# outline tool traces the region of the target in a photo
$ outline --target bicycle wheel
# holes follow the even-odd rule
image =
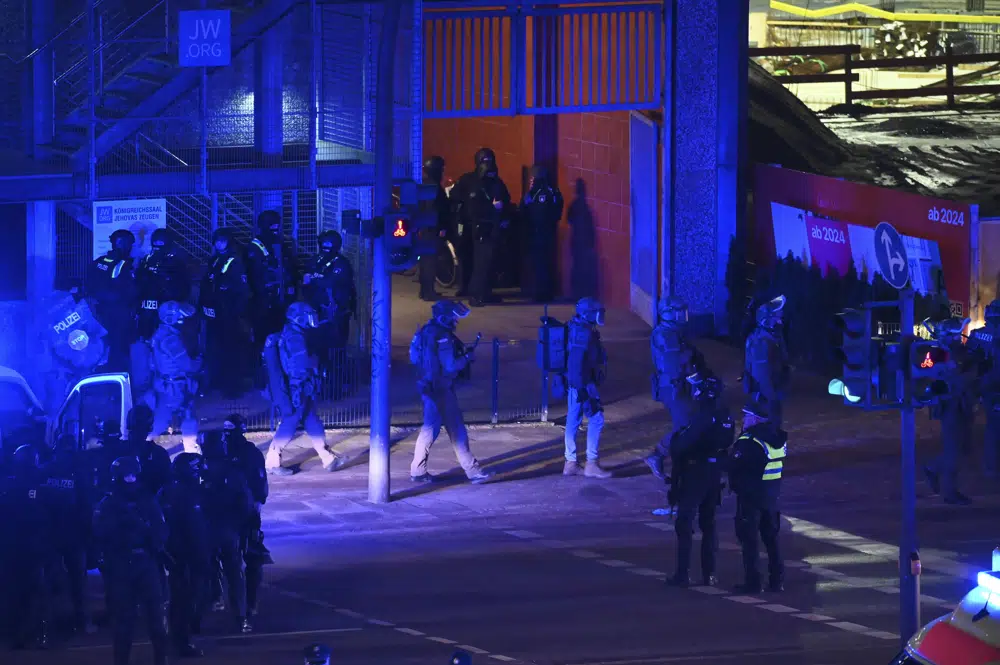
[[[458,283],[460,270],[456,251],[454,246],[448,239],[442,239],[441,245],[437,254],[436,277],[436,282],[440,287],[449,288],[454,286]]]

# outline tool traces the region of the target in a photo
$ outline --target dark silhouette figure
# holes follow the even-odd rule
[[[572,265],[571,272],[571,289],[574,301],[586,297],[597,297],[599,290],[598,258],[596,243],[596,231],[594,213],[587,202],[586,184],[582,178],[575,181],[575,196],[568,209],[567,220],[571,230],[570,245]]]

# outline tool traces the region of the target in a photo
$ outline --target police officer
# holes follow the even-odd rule
[[[154,414],[148,406],[140,404],[132,408],[127,415],[126,423],[128,435],[120,456],[134,456],[140,463],[139,481],[142,489],[148,494],[155,497],[169,481],[171,472],[170,454],[150,438],[154,431]],[[111,446],[111,452],[115,450],[116,446]]]
[[[319,643],[316,643],[306,646],[303,651],[304,665],[330,665],[331,655],[331,650],[326,645]]]
[[[200,297],[200,306],[206,320],[206,357],[209,361],[208,374],[212,388],[221,390],[226,397],[235,399],[243,393],[247,376],[246,368],[250,363],[250,342],[251,336],[248,318],[250,296],[247,273],[230,229],[219,229],[213,234],[214,256],[201,286]]]
[[[204,591],[208,587],[211,556],[211,540],[206,510],[206,500],[203,488],[204,462],[202,456],[194,453],[181,453],[173,461],[171,482],[161,490],[159,500],[163,509],[169,533],[167,543],[170,599],[169,614],[169,632],[173,645],[180,657],[200,657],[203,653],[191,640],[192,627],[200,624],[200,618],[205,604]]]
[[[529,243],[533,276],[533,297],[536,302],[551,302],[555,293],[555,267],[558,224],[562,216],[564,207],[564,199],[558,187],[550,181],[547,169],[540,165],[535,165],[531,169],[527,191],[524,195],[521,204],[522,217],[528,225]]]
[[[956,505],[967,505],[972,501],[957,489],[957,480],[959,456],[970,449],[975,405],[973,396],[974,378],[971,373],[972,368],[962,340],[963,329],[968,323],[968,319],[950,319],[931,325],[932,336],[949,349],[950,357],[943,377],[948,387],[946,394],[940,397],[939,403],[932,411],[932,416],[940,421],[941,453],[925,465],[924,472],[928,483],[933,493],[941,495],[945,503]]]
[[[469,285],[470,305],[478,307],[499,300],[493,296],[492,289],[496,264],[494,254],[504,232],[510,225],[509,213],[511,202],[510,194],[504,182],[500,179],[493,151],[485,148],[479,158],[476,186],[468,194],[467,205],[469,210],[469,216],[474,224],[473,253],[473,273]]]
[[[50,490],[55,508],[52,518],[56,563],[64,567],[73,613],[73,629],[78,632],[89,632],[91,628],[87,620],[84,591],[87,574],[87,558],[91,519],[93,507],[89,484],[88,471],[72,435],[65,435],[57,439],[53,459],[43,469],[46,487]]]
[[[112,464],[112,492],[98,504],[93,520],[95,540],[103,553],[108,599],[114,626],[113,648],[115,665],[128,665],[138,605],[147,617],[147,634],[152,644],[154,665],[167,665],[167,649],[163,558],[168,534],[164,517],[155,498],[147,493],[140,482],[141,465],[135,457],[121,457]]]
[[[342,237],[337,231],[329,230],[319,235],[319,252],[308,264],[303,277],[303,293],[305,300],[318,314],[318,325],[313,336],[322,371],[334,390],[334,399],[341,397],[346,377],[346,347],[348,342],[351,318],[357,313],[357,294],[353,268],[349,260],[340,253],[342,246]]]
[[[461,297],[468,297],[473,269],[476,224],[473,212],[473,207],[469,205],[471,194],[477,190],[479,179],[478,172],[481,159],[492,159],[495,163],[495,156],[491,157],[492,151],[482,147],[474,156],[473,170],[461,175],[449,193],[449,201],[452,211],[452,232],[456,240],[456,251],[458,256],[460,285],[456,296]]]
[[[775,592],[783,590],[784,566],[779,547],[780,514],[778,505],[783,465],[787,452],[787,434],[771,420],[767,403],[759,396],[751,396],[743,410],[743,430],[735,442],[728,464],[729,487],[737,494],[736,533],[741,545],[744,570],[744,582],[736,589],[743,593],[759,593],[763,588],[758,568],[759,542],[763,542],[768,558],[768,589]]]
[[[455,334],[459,319],[467,317],[470,311],[464,304],[448,300],[442,300],[432,305],[432,318],[417,331],[411,343],[410,359],[418,371],[418,387],[423,401],[423,421],[417,437],[410,473],[412,482],[430,483],[434,480],[427,468],[430,451],[443,426],[452,442],[456,457],[471,482],[478,483],[487,480],[493,475],[483,471],[474,455],[470,451],[468,433],[455,389],[455,383],[470,365],[474,358],[474,347],[468,349]]]
[[[252,618],[257,614],[259,590],[263,580],[263,566],[274,563],[270,553],[264,544],[264,536],[261,526],[261,510],[268,497],[269,489],[264,457],[257,447],[245,438],[246,427],[244,419],[238,414],[232,414],[226,417],[223,426],[223,439],[230,459],[237,469],[243,474],[254,503],[254,509],[242,530],[241,538],[243,554],[245,564],[247,611],[248,616]]]
[[[448,196],[442,185],[444,176],[445,160],[439,156],[433,156],[424,161],[422,175],[423,185],[436,185],[437,191],[436,196],[433,202],[427,202],[438,218],[436,228],[422,231],[427,242],[433,241],[434,251],[421,255],[418,264],[418,274],[420,286],[420,299],[429,302],[437,301],[441,296],[436,292],[435,285],[437,269],[438,247],[437,239],[446,237],[449,226],[449,219],[450,213]]]
[[[195,375],[201,370],[201,358],[193,355],[185,342],[182,330],[188,320],[195,315],[194,307],[186,303],[168,301],[161,304],[159,310],[160,323],[152,339],[152,354],[155,377],[154,386],[156,408],[153,429],[155,435],[163,433],[172,423],[176,414],[182,414],[182,430],[186,436],[196,435],[197,421],[193,414],[193,400],[197,390]]]
[[[109,353],[106,365],[107,371],[120,372],[128,371],[130,364],[130,347],[136,336],[136,321],[137,291],[134,275],[132,252],[135,241],[134,234],[120,228],[110,235],[111,249],[104,255],[93,262],[88,283],[88,295],[94,306],[95,314],[102,325],[108,332],[107,339]]]
[[[688,425],[692,414],[692,399],[687,378],[693,374],[703,374],[707,372],[703,357],[687,339],[686,326],[688,319],[688,307],[680,298],[665,296],[658,301],[658,322],[651,333],[650,342],[654,371],[652,379],[653,397],[667,408],[671,419],[671,431],[645,460],[656,477],[662,480],[665,476],[664,461],[670,451],[670,440],[674,434]]]
[[[985,326],[971,332],[969,342],[980,362],[979,371],[979,392],[981,401],[986,412],[986,425],[984,437],[984,467],[988,475],[996,479],[1000,470],[1000,300],[994,300],[986,307],[984,312]]]
[[[173,238],[165,228],[157,228],[151,233],[151,253],[141,258],[136,269],[136,282],[140,304],[138,318],[139,339],[150,340],[160,321],[158,310],[163,303],[169,301],[187,303],[191,295],[191,285],[185,263],[175,245]]]
[[[0,597],[5,621],[0,629],[7,628],[12,646],[17,649],[33,646],[43,647],[48,644],[47,625],[49,601],[46,579],[46,565],[52,561],[54,555],[52,521],[54,514],[50,496],[45,490],[45,477],[41,470],[38,451],[33,445],[21,445],[14,451],[7,477],[0,484],[0,531],[5,536],[0,541]]]
[[[563,475],[583,475],[593,478],[609,478],[612,474],[599,465],[600,436],[604,425],[603,407],[601,403],[599,389],[605,378],[607,357],[597,328],[604,325],[605,309],[598,300],[587,297],[577,302],[575,316],[568,322],[567,343],[567,394],[568,402],[564,441],[565,445],[565,461]],[[587,434],[587,460],[584,468],[578,463],[576,437],[584,416],[588,419]]]
[[[286,317],[287,322],[280,335],[270,335],[265,343],[265,357],[272,360],[267,360],[271,394],[279,411],[280,419],[265,459],[267,471],[274,475],[292,475],[293,470],[281,466],[281,451],[291,442],[300,424],[305,430],[326,471],[334,471],[342,465],[343,459],[326,447],[323,423],[316,413],[315,401],[318,395],[318,377],[315,358],[310,353],[307,336],[318,324],[315,310],[306,303],[298,302],[289,306]]]
[[[228,451],[223,430],[213,430],[205,433],[202,445],[204,451],[205,467],[204,477],[207,512],[211,533],[214,537],[213,548],[220,560],[228,591],[229,606],[235,614],[239,628],[244,633],[252,632],[252,628],[247,609],[246,582],[241,544],[241,536],[254,511],[254,502],[245,478],[239,469],[233,464]]]
[[[286,309],[295,299],[296,289],[299,282],[295,248],[283,237],[281,216],[277,211],[267,210],[259,214],[257,222],[257,234],[247,247],[247,266],[253,302],[254,341],[257,349],[261,348],[267,336],[281,330]]]
[[[782,294],[775,298],[760,305],[756,311],[756,326],[746,340],[743,382],[746,395],[759,394],[768,402],[769,418],[776,427],[781,427],[783,420],[783,403],[790,381],[790,365],[782,328],[783,309],[787,300]]]
[[[715,575],[718,544],[716,525],[716,511],[721,501],[721,463],[734,438],[734,422],[728,409],[720,400],[723,389],[722,381],[714,377],[695,374],[687,378],[692,387],[691,393],[697,409],[688,425],[677,432],[671,439],[670,450],[673,461],[669,504],[677,506],[675,526],[678,540],[676,573],[668,582],[675,586],[686,586],[690,583],[689,572],[693,541],[695,516],[702,533],[701,556],[701,571],[704,586],[714,586],[717,582]]]

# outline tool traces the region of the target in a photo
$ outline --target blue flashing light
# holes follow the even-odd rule
[[[992,594],[1000,594],[1000,573],[988,571],[978,572],[977,579],[977,585]]]

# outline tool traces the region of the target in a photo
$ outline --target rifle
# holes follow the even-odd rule
[[[464,380],[471,380],[471,367],[474,353],[480,342],[482,337],[482,333],[478,333],[472,344],[464,346],[464,354],[468,360],[465,367],[458,373],[458,378]]]

